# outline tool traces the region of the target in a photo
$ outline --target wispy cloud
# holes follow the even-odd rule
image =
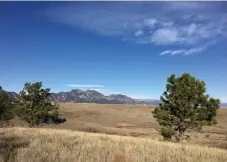
[[[179,54],[184,55],[188,55],[198,53],[207,49],[208,47],[208,46],[212,45],[216,43],[216,41],[212,41],[210,42],[205,44],[197,47],[187,49],[173,50],[168,50],[164,51],[161,53],[159,54],[162,55],[181,55]]]
[[[68,5],[52,6],[46,10],[46,15],[54,21],[66,24],[78,28],[99,34],[105,36],[117,36],[123,40],[133,41],[137,43],[146,43],[154,45],[171,46],[169,45],[179,46],[180,49],[183,45],[189,49],[187,50],[181,50],[181,49],[167,53],[165,50],[163,53],[170,54],[187,54],[198,53],[206,49],[208,47],[202,48],[204,45],[212,41],[221,41],[227,37],[227,3],[217,2],[137,2],[114,2],[90,3],[76,3]]]
[[[79,84],[68,84],[69,87],[78,88],[104,88],[104,86],[102,85],[93,85]]]
[[[187,50],[183,49],[184,50],[167,50],[161,53],[160,55],[168,55],[166,54],[173,55],[177,55],[181,54],[184,55],[188,55],[201,52],[202,51],[206,49],[208,47],[206,46],[203,46],[199,47],[191,48]]]

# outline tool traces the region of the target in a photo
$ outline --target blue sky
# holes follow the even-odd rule
[[[25,82],[43,81],[44,87],[50,87],[53,92],[68,91],[74,88],[89,89],[95,89],[105,94],[118,93],[125,94],[137,98],[149,98],[158,99],[164,90],[164,84],[168,76],[174,72],[179,77],[182,73],[188,72],[207,83],[207,93],[222,100],[227,102],[227,38],[227,2],[133,2],[8,2],[0,2],[0,84],[5,90],[20,92]]]

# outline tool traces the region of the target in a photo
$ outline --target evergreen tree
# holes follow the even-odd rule
[[[219,107],[220,103],[219,99],[210,98],[209,95],[205,94],[206,90],[205,86],[205,82],[199,80],[189,74],[185,73],[180,77],[177,77],[173,74],[167,79],[166,90],[160,98],[162,102],[159,107],[156,107],[153,113],[158,122],[162,126],[160,130],[163,137],[167,140],[171,140],[173,139],[177,141],[181,140],[186,130],[192,129],[195,130],[200,130],[203,125],[210,125],[216,123],[216,112]]]
[[[8,120],[13,118],[14,117],[13,114],[13,105],[11,99],[10,100],[6,92],[3,91],[1,85],[0,87],[0,120]]]
[[[41,123],[51,123],[62,122],[66,120],[64,119],[60,119],[59,116],[58,105],[54,104],[53,105],[49,99],[50,94],[50,90],[49,88],[45,89],[42,88],[42,82],[37,82],[35,83],[27,83],[25,84],[23,89],[20,93],[20,99],[17,105],[17,110],[16,114],[23,120],[27,121],[30,125],[37,125]]]

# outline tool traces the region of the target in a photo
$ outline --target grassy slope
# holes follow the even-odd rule
[[[48,127],[62,129],[77,130],[89,132],[94,132],[110,134],[123,135],[138,137],[147,137],[153,139],[161,138],[158,132],[157,133],[158,124],[155,120],[152,115],[153,107],[149,106],[137,105],[119,105],[91,104],[82,104],[68,103],[66,104],[60,104],[60,110],[63,115],[67,120],[65,123],[58,125],[49,125],[44,127]],[[190,143],[191,143],[209,146],[227,149],[227,108],[218,110],[217,118],[218,124],[214,126],[210,127],[205,127],[200,133],[192,132],[188,133],[191,137]],[[26,123],[19,120],[14,120],[10,122],[14,126],[26,126]]]
[[[157,131],[158,124],[155,120],[152,115],[153,107],[149,106],[137,105],[119,105],[91,104],[82,104],[68,103],[66,104],[60,104],[60,110],[64,117],[67,118],[67,122],[56,126],[49,126],[55,128],[86,131],[89,132],[95,132],[111,134],[132,136],[137,137],[148,137],[152,139],[156,139],[161,137]],[[191,137],[190,143],[199,144],[209,146],[222,148],[227,149],[227,109],[220,109],[217,116],[218,124],[214,126],[210,127],[205,127],[200,133],[194,132],[189,133]]]
[[[146,135],[150,135],[154,136],[158,134],[156,130],[159,124],[155,121],[151,112],[153,109],[153,107],[144,106],[140,105],[136,105],[106,104],[108,105],[102,104],[79,104],[70,103],[66,104],[60,104],[60,110],[65,118],[67,118],[67,122],[57,126],[57,128],[80,130],[87,130],[92,129],[95,131],[102,133],[114,134],[139,136]]]
[[[70,130],[61,130],[42,128],[37,129],[33,128],[0,128],[0,161],[5,161],[12,162],[10,161],[25,162],[48,162],[52,161],[59,162],[70,162],[74,161],[79,162],[184,162],[227,162],[227,151],[215,148],[210,148],[193,145],[177,144],[157,141],[146,138],[125,137],[113,135],[109,135],[79,132]]]

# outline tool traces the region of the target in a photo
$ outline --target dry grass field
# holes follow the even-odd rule
[[[111,104],[81,104],[68,103],[64,104],[60,104],[60,111],[67,120],[68,121],[55,127],[59,128],[85,131],[112,134],[124,135],[139,136],[143,136],[152,135],[153,137],[158,134],[156,130],[158,127],[158,123],[155,121],[151,112],[154,108],[152,107],[140,105],[125,105],[115,104],[117,105]]]
[[[211,148],[194,145],[178,144],[158,141],[145,138],[127,137],[123,136],[99,134],[100,133],[88,133],[69,130],[59,130],[48,128],[13,128],[0,128],[0,161],[3,162],[74,162],[227,162],[227,150],[215,148]]]
[[[60,111],[67,120],[66,122],[59,125],[55,125],[45,126],[47,127],[64,129],[77,130],[81,131],[111,134],[130,136],[137,137],[146,137],[152,139],[160,139],[161,137],[158,132],[157,129],[159,126],[153,117],[152,112],[154,108],[153,106],[140,105],[102,104],[82,104],[68,103],[60,104]],[[188,133],[191,137],[190,141],[187,142],[198,144],[214,147],[218,147],[220,148],[227,149],[227,108],[222,108],[218,110],[217,118],[218,124],[214,126],[210,127],[204,127],[201,132],[190,132]]]
[[[159,126],[153,117],[152,112],[155,107],[142,105],[116,105],[94,104],[85,104],[65,103],[60,105],[60,112],[67,120],[66,122],[58,125],[45,125],[40,128],[18,128],[22,125],[26,127],[26,123],[20,121],[16,119],[12,120],[11,125],[15,128],[0,128],[0,162],[11,162],[15,161],[22,162],[27,161],[48,162],[52,161],[61,162],[73,161],[80,162],[155,162],[221,162],[227,162],[227,109],[223,109],[218,110],[217,120],[218,124],[211,127],[204,127],[201,132],[187,132],[191,137],[189,141],[184,141],[180,144],[164,142],[160,141],[161,137],[157,130]]]

